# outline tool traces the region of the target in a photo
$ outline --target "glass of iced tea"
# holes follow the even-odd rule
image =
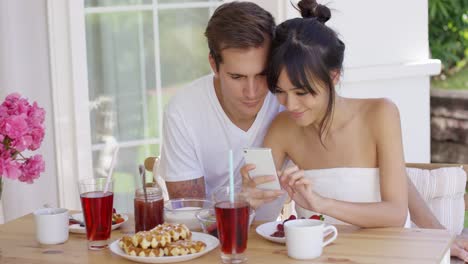
[[[215,212],[219,238],[221,246],[221,258],[224,263],[241,263],[247,260],[245,253],[247,243],[250,208],[249,204],[241,193],[241,187],[235,187],[234,190],[233,201],[230,194],[231,190],[227,187],[222,187],[217,189],[213,193],[213,199],[215,203]]]
[[[106,182],[106,178],[91,178],[87,179],[79,180],[79,188],[82,207],[86,230],[86,234],[88,242],[88,248],[92,250],[99,250],[108,247],[109,238],[111,233],[112,223],[113,196],[112,181],[110,183],[107,192],[104,193]]]

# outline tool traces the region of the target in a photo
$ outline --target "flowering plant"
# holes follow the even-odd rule
[[[29,183],[30,184],[39,177],[40,173],[44,171],[45,165],[41,155],[36,155],[27,157],[22,152],[28,150],[33,151],[39,148],[44,137],[44,124],[45,112],[43,108],[39,107],[35,101],[31,106],[27,99],[23,98],[16,92],[7,96],[5,100],[0,106],[0,196],[1,194],[1,181],[3,177]]]

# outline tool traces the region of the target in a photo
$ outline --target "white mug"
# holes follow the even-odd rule
[[[338,234],[336,227],[330,225],[326,226],[323,221],[310,219],[299,219],[287,221],[284,226],[288,256],[297,259],[311,259],[319,257],[322,253],[322,248],[336,239]],[[328,231],[333,231],[333,236],[324,241],[324,235]]]
[[[33,212],[35,220],[36,228],[36,238],[39,243],[44,244],[58,244],[63,243],[68,240],[69,234],[69,215],[67,209],[59,208],[43,208],[37,210]]]

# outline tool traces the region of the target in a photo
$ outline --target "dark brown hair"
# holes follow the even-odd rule
[[[282,70],[286,70],[288,76],[293,85],[298,88],[302,88],[314,96],[319,93],[316,84],[324,85],[329,93],[329,98],[326,112],[320,124],[320,139],[323,145],[322,138],[327,132],[333,116],[335,92],[332,73],[333,71],[341,73],[344,55],[345,45],[338,37],[336,33],[324,24],[331,18],[331,11],[325,6],[317,4],[316,0],[303,0],[298,3],[298,9],[303,17],[291,19],[284,22],[277,26],[275,37],[272,42],[269,64],[267,70],[267,81],[270,92],[275,93],[279,76]]]
[[[215,61],[217,69],[219,69],[219,64],[222,63],[221,50],[231,48],[238,48],[243,49],[260,47],[266,41],[272,40],[275,32],[275,21],[271,14],[254,3],[248,2],[230,2],[222,5],[217,8],[208,23],[205,33],[211,55]]]

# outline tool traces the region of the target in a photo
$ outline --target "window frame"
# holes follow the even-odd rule
[[[104,144],[92,144],[91,139],[90,106],[87,61],[85,15],[90,14],[112,12],[123,12],[143,10],[152,10],[154,23],[153,34],[159,37],[158,11],[167,9],[190,8],[210,8],[210,14],[219,5],[226,1],[215,2],[167,3],[160,4],[155,0],[150,4],[124,7],[120,6],[102,7],[85,7],[84,1],[67,1],[47,0],[47,16],[49,38],[50,74],[51,78],[53,111],[53,129],[56,139],[55,143],[59,206],[72,209],[80,209],[79,193],[77,186],[77,180],[93,176],[93,151],[97,151],[103,148]],[[159,38],[155,37],[155,56],[156,94],[158,99],[159,127],[159,137],[119,142],[119,147],[133,147],[148,144],[160,144],[162,132],[162,96]]]

